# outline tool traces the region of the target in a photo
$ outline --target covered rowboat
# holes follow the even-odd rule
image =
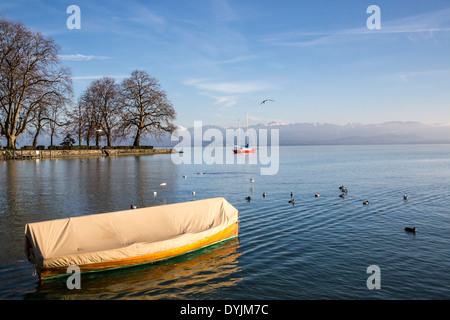
[[[81,272],[89,272],[106,270],[125,267],[163,260],[211,245],[238,236],[238,210],[223,198],[216,198],[115,212],[94,214],[40,222],[29,223],[25,227],[25,248],[28,261],[36,265],[36,270],[41,280],[68,274],[68,266],[78,266]]]

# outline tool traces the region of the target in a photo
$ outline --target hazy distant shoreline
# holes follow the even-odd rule
[[[341,125],[329,123],[277,123],[273,122],[264,124],[249,125],[249,129],[257,131],[263,129],[268,130],[268,142],[270,142],[270,130],[275,129],[279,131],[279,146],[336,145],[380,145],[405,144],[409,145],[414,144],[450,144],[450,125],[433,125],[407,121],[405,122],[397,121],[375,124],[368,124],[350,123],[345,125]],[[172,140],[172,134],[166,133],[157,139],[150,137],[142,137],[142,145],[152,145],[158,148],[173,148],[180,142]],[[227,129],[231,129],[236,130],[236,127],[226,127],[214,125],[203,125],[202,129],[204,133],[208,129],[217,129],[222,133],[224,138]],[[193,137],[193,127],[185,128],[187,127],[178,126],[176,131],[181,132],[187,129]],[[20,145],[30,145],[25,135],[20,141]],[[38,144],[45,145],[50,144],[48,139],[42,138]],[[225,141],[217,141],[214,145],[231,145]],[[211,141],[204,140],[203,146],[211,145]],[[122,141],[125,145],[133,142],[131,141]],[[4,142],[0,139],[2,146]]]
[[[297,146],[320,145],[382,145],[405,144],[409,145],[414,144],[450,144],[450,125],[430,125],[417,122],[402,122],[398,121],[378,124],[366,124],[351,123],[344,125],[340,125],[328,123],[276,123],[260,124],[249,126],[249,129],[253,129],[257,132],[260,130],[267,130],[268,134],[268,143],[270,143],[270,130],[278,130],[279,134],[278,146]],[[159,141],[148,141],[148,143],[157,146],[167,146],[174,147],[177,143],[170,140],[170,135],[167,135]],[[209,129],[215,129],[220,131],[225,138],[227,129],[237,130],[232,127],[226,128],[218,126],[206,125],[202,127],[204,132]],[[180,132],[187,130],[193,135],[194,128],[177,127]],[[211,141],[204,141],[203,145],[209,145]],[[220,141],[216,143],[225,145],[230,144]],[[258,144],[255,140],[254,144]]]

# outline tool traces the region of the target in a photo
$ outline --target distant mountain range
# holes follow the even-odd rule
[[[340,125],[325,123],[297,123],[289,124],[272,122],[267,124],[260,124],[248,127],[257,131],[261,129],[267,129],[269,139],[271,129],[279,129],[279,146],[307,145],[362,145],[385,144],[435,144],[450,143],[450,125],[429,125],[416,122],[404,122],[396,121],[377,124],[366,124],[352,123],[344,125]],[[159,141],[150,138],[145,142],[157,146],[174,146],[179,143],[170,141],[170,135],[167,135]],[[202,127],[204,133],[208,129],[213,128],[219,130],[225,138],[225,129],[238,129],[236,128],[225,128],[217,126],[207,126]],[[178,131],[181,133],[187,129],[193,138],[194,128],[187,128],[179,127]],[[204,145],[209,145],[211,142],[205,140]],[[230,146],[234,143],[226,143]]]
[[[249,129],[253,129],[258,133],[260,129],[266,129],[268,133],[269,142],[270,144],[271,129],[279,129],[279,146],[307,145],[362,145],[385,144],[450,144],[450,124],[442,125],[430,125],[417,122],[406,122],[396,121],[378,124],[367,124],[351,123],[344,125],[340,125],[325,123],[275,123],[261,124],[250,126]],[[156,147],[174,147],[180,143],[177,141],[171,141],[171,135],[167,134],[162,136],[159,140],[151,137],[141,138],[141,145],[152,145]],[[237,130],[237,128],[226,128],[218,126],[205,125],[201,128],[203,133],[209,129],[215,129],[220,131],[225,139],[227,129]],[[237,142],[219,141],[211,144],[211,141],[204,141],[203,145],[225,145],[232,146]],[[194,128],[188,128],[178,127],[177,131],[181,134],[186,129],[193,138]],[[43,135],[38,144],[48,146],[50,141]],[[22,138],[20,145],[30,145],[31,138]],[[122,141],[117,145],[131,145],[132,141]],[[256,137],[251,137],[252,144],[256,144]],[[60,144],[57,138],[55,144]]]

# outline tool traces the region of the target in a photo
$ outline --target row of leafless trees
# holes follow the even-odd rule
[[[115,140],[133,136],[135,146],[139,146],[141,137],[148,132],[158,137],[163,132],[172,132],[175,128],[172,122],[175,118],[175,111],[166,94],[161,88],[157,80],[151,77],[144,71],[136,70],[127,78],[119,84],[112,78],[106,77],[93,81],[80,97],[75,107],[68,114],[73,133],[77,138],[80,146],[84,140],[88,145],[93,139],[98,146],[100,137],[104,137],[107,146],[111,146]]]
[[[32,32],[22,24],[11,22],[0,16],[0,138],[6,139],[6,148],[15,148],[17,138],[26,132],[34,136],[33,143],[35,147],[39,136],[43,131],[50,132],[51,144],[58,128],[63,128],[66,133],[70,133],[76,137],[80,146],[84,142],[88,145],[94,142],[97,146],[102,138],[109,147],[114,141],[133,138],[135,147],[139,145],[142,136],[149,133],[157,137],[165,132],[172,132],[175,128],[172,122],[175,118],[175,110],[157,80],[143,71],[136,70],[127,78],[120,83],[116,83],[115,79],[106,77],[93,81],[76,102],[73,98],[72,83],[70,70],[62,66],[59,57],[59,48],[52,38],[46,38],[38,32]]]

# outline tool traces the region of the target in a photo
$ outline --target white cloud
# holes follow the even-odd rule
[[[216,100],[216,104],[223,104],[224,107],[230,107],[234,106],[237,102],[237,98],[233,96],[221,96],[219,97],[214,97]]]
[[[364,26],[353,28],[337,30],[313,31],[299,31],[289,32],[267,36],[260,41],[264,42],[284,46],[310,47],[320,45],[330,45],[344,42],[357,40],[362,36],[382,34],[406,34],[411,41],[424,38],[428,39],[432,37],[437,33],[450,32],[450,8],[402,18],[386,21],[382,20],[381,25],[381,29],[375,30],[370,30]]]
[[[222,64],[232,64],[237,63],[244,62],[256,59],[258,57],[255,55],[250,55],[246,56],[241,56],[225,60],[214,62],[219,65]]]
[[[183,82],[184,84],[193,86],[199,89],[230,94],[236,94],[256,92],[271,89],[271,85],[263,81],[251,81],[229,82],[210,82],[206,80],[198,79],[191,79]]]
[[[200,90],[200,94],[215,100],[215,104],[220,106],[219,109],[223,111],[237,104],[240,96],[256,92],[259,92],[274,89],[273,84],[262,80],[229,82],[221,82],[211,81],[208,79],[190,79],[183,82],[184,84],[192,86]]]
[[[432,79],[439,81],[439,79],[444,80],[448,79],[450,76],[450,69],[442,69],[438,70],[431,70],[415,71],[396,73],[387,75],[388,78],[395,79],[399,79],[404,82],[408,82],[410,80],[414,79],[418,79],[422,80],[425,78],[427,78],[429,82]]]
[[[104,60],[109,58],[105,56],[86,55],[78,54],[72,54],[70,55],[59,55],[59,57],[61,60],[68,61],[82,61],[99,60]]]

